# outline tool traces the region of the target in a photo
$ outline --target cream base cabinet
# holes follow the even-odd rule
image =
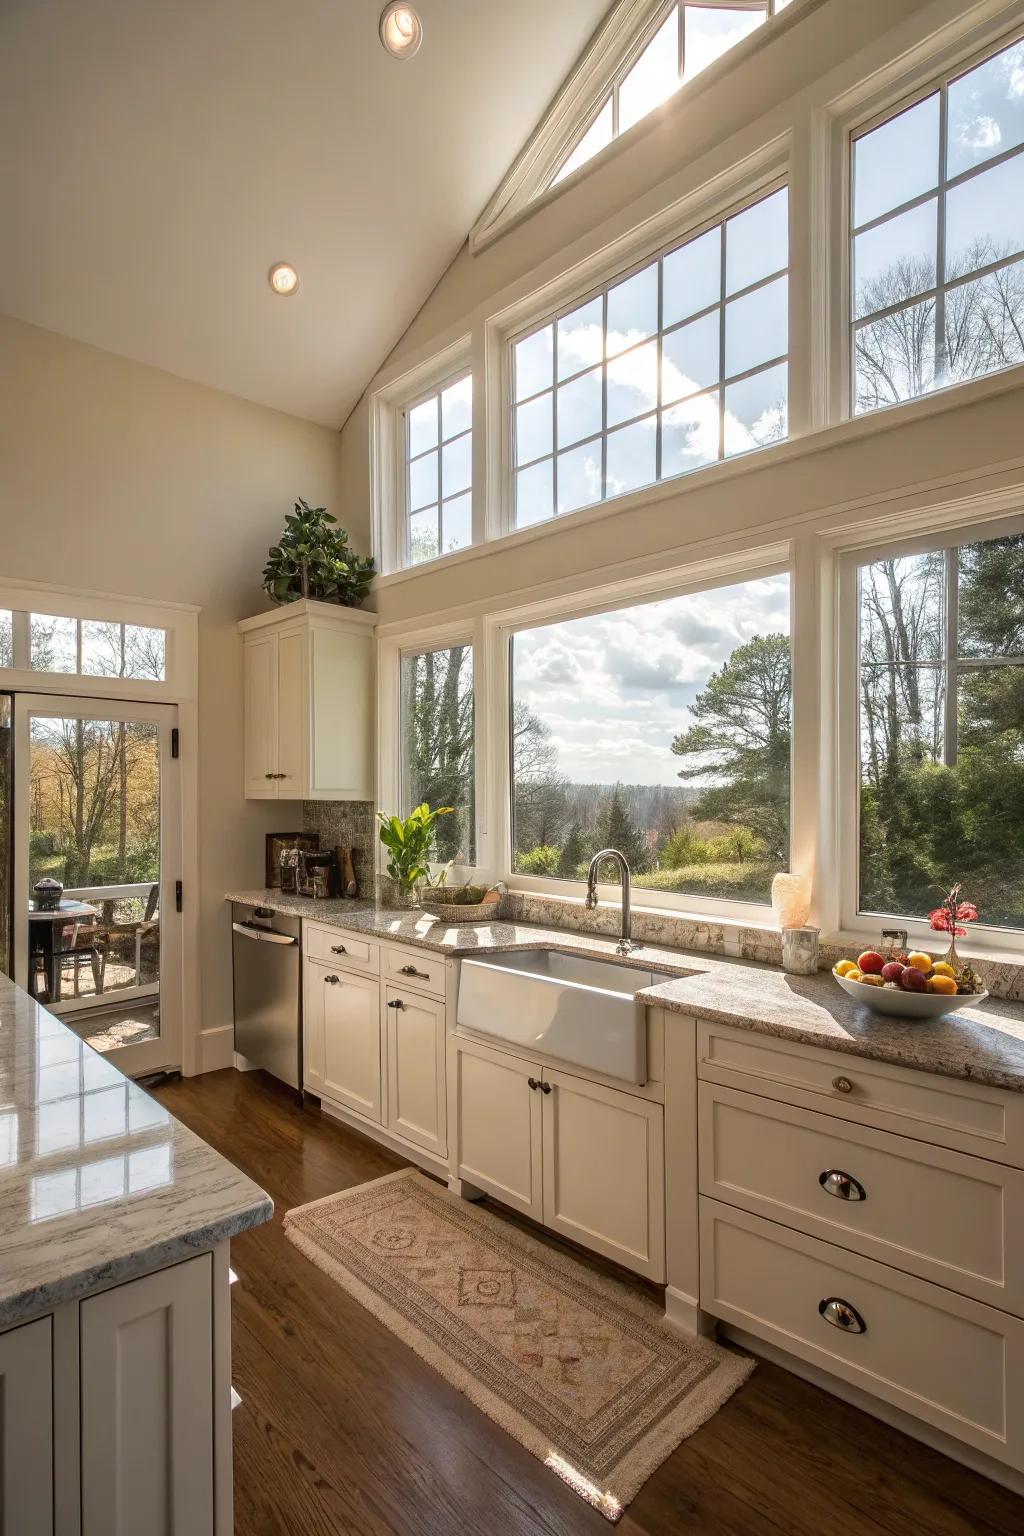
[[[53,1406],[53,1323],[49,1316],[0,1334],[0,1532],[14,1536],[54,1536]]]
[[[445,1045],[445,1007],[444,1002],[388,985],[382,991],[387,1067],[387,1126],[391,1131],[443,1157],[447,1157]]]
[[[212,1256],[206,1254],[84,1300],[80,1307],[82,1536],[214,1536]]]
[[[375,979],[319,966],[307,961],[307,977],[323,970],[323,975],[314,975],[309,984],[319,994],[322,1011],[321,1093],[378,1124],[382,1122],[382,1069],[379,983]],[[317,1091],[312,1081],[307,1085]]]
[[[503,1203],[539,1221],[543,1219],[542,1144],[542,1116],[539,1092],[530,1088],[530,1080],[538,1081],[540,1069],[474,1042],[459,1040],[456,1056],[457,1081],[455,1091],[458,1142],[456,1160],[458,1177],[481,1189]]]
[[[244,685],[244,792],[249,799],[373,799],[374,658],[373,613],[305,600],[242,622]]]
[[[551,1229],[655,1281],[665,1281],[664,1116],[662,1104],[546,1068],[542,1071],[544,1224]]]

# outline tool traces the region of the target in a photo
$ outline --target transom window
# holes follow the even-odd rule
[[[472,375],[465,374],[405,411],[406,506],[406,564],[415,564],[468,547],[472,541]]]
[[[963,881],[964,897],[976,904],[983,924],[1024,929],[1024,533],[962,546],[880,559],[859,570],[860,726],[861,749],[859,911],[919,919],[935,908],[955,881]]]
[[[166,629],[105,620],[83,619],[64,615],[0,610],[0,667],[28,669],[39,672],[102,678],[159,681],[166,679],[167,651]]]
[[[788,194],[784,187],[670,251],[516,341],[513,346],[514,401],[515,523],[521,528],[784,439],[788,430]]]
[[[944,81],[931,93],[855,138],[852,149],[852,349],[854,410],[860,414],[1024,362],[1024,43],[1018,41],[962,74]]]
[[[716,60],[789,4],[791,0],[705,0],[701,3],[678,0],[670,6],[641,54],[613,85],[582,136],[552,179],[552,186],[562,181]]]

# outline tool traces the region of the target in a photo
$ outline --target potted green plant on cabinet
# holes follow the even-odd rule
[[[323,507],[313,509],[301,499],[295,503],[294,513],[286,516],[284,530],[279,543],[271,548],[263,572],[263,588],[275,603],[282,604],[307,599],[358,608],[365,598],[374,574],[373,558],[360,556],[349,547],[347,531],[338,528],[334,517]]]

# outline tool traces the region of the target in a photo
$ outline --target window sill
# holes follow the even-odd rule
[[[580,529],[613,516],[634,514],[750,475],[938,416],[1024,388],[1024,363],[1001,372],[824,427],[773,445],[681,475],[526,528],[506,531],[460,551],[379,575],[373,584],[376,592],[442,571],[447,572],[505,550],[514,550],[561,531]],[[766,529],[823,516],[829,507],[820,507],[809,513],[798,514],[793,518],[776,518],[762,526]]]

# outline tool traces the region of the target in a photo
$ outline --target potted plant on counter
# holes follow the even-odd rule
[[[381,894],[385,903],[409,909],[416,905],[416,888],[420,883],[429,879],[429,858],[435,841],[435,824],[440,816],[452,813],[453,807],[440,807],[433,810],[424,801],[405,818],[378,812],[380,842],[388,849],[387,876],[391,883]]]

